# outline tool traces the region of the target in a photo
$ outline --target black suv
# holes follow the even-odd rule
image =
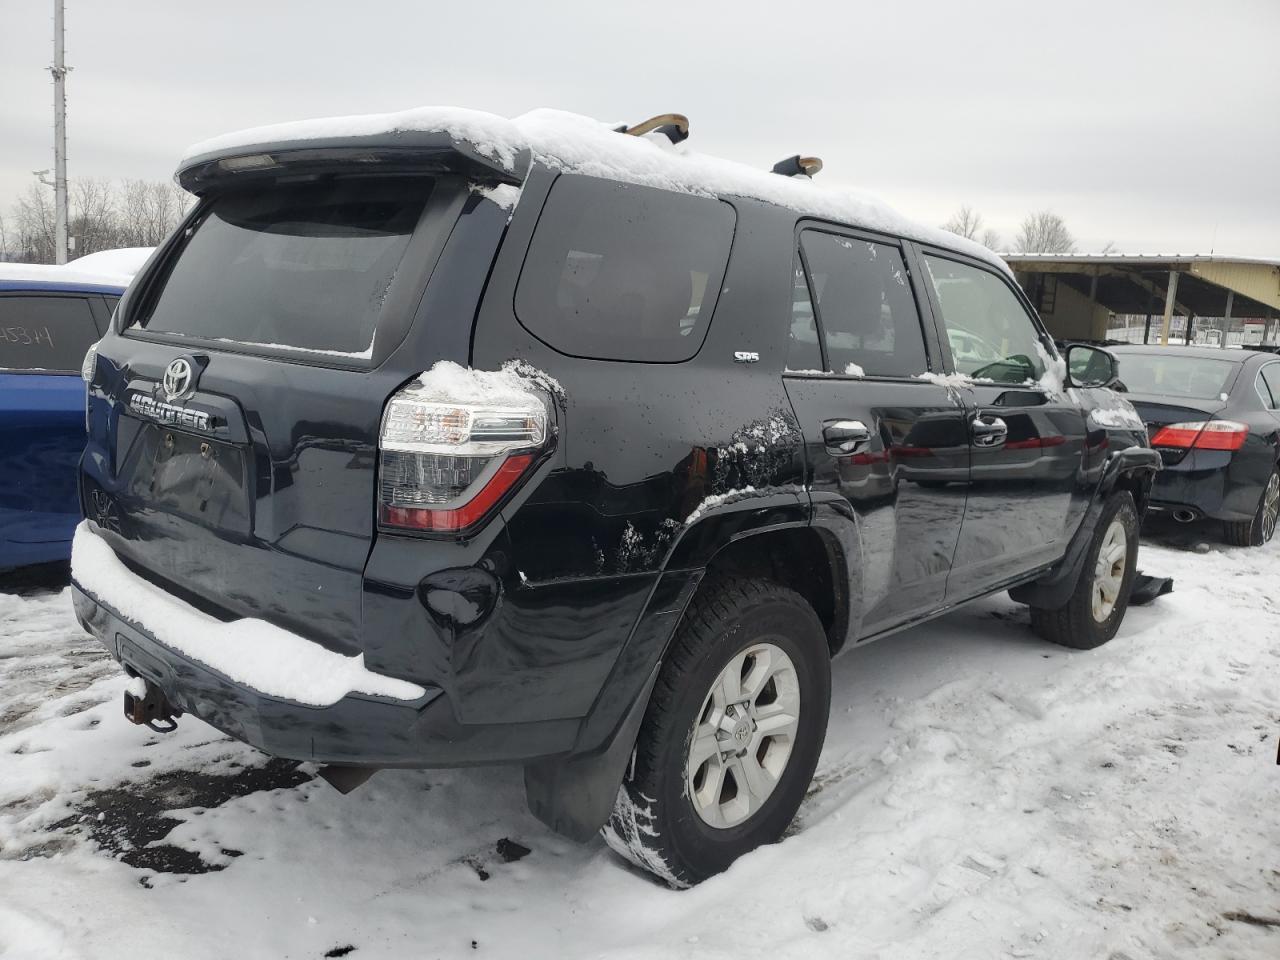
[[[1132,410],[1109,390],[1116,362],[1102,351],[1074,346],[1065,365],[1008,271],[989,252],[804,180],[804,161],[779,167],[794,179],[678,151],[672,127],[641,137],[558,116],[481,135],[482,121],[270,129],[191,155],[178,177],[201,200],[121,301],[111,331],[87,359],[89,438],[80,476],[85,514],[73,555],[75,612],[132,675],[125,712],[155,726],[187,711],[270,754],[313,762],[343,791],[379,768],[521,763],[531,810],[555,830],[582,840],[602,829],[612,847],[676,887],[694,883],[784,833],[806,792],[825,737],[832,655],[1003,589],[1031,607],[1032,628],[1054,642],[1087,649],[1112,638],[1126,610],[1149,487],[1160,462]],[[962,332],[965,357],[953,357],[949,331]]]

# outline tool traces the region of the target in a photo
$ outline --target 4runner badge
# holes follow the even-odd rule
[[[131,411],[144,417],[158,422],[208,432],[212,429],[210,413],[164,402],[141,393],[134,393],[130,396],[128,404]]]

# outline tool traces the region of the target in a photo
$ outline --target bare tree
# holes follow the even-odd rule
[[[1118,247],[1114,241],[1108,241],[1100,250],[1100,255],[1110,255],[1119,253]]]
[[[1075,252],[1075,241],[1061,217],[1048,210],[1030,214],[1024,219],[1014,241],[1015,252],[1026,253],[1067,254]]]
[[[74,257],[123,246],[153,246],[163,241],[185,216],[193,198],[174,183],[127,180],[116,183],[102,179],[80,178],[70,182],[70,235],[75,241]],[[54,210],[51,196],[44,185],[32,184],[18,200],[13,211],[13,228],[6,237],[0,237],[0,250],[11,249],[18,258],[31,262],[50,263],[54,261]]]
[[[1001,240],[998,232],[986,226],[982,214],[966,204],[961,206],[957,212],[947,221],[941,225],[942,229],[981,244],[993,250],[1001,246]]]
[[[942,225],[942,229],[970,240],[977,240],[983,225],[983,216],[967,204],[962,206]]]

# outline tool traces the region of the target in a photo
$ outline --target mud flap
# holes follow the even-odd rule
[[[1130,605],[1147,605],[1159,597],[1173,592],[1173,578],[1163,578],[1148,576],[1139,571],[1135,575],[1131,586],[1129,599]]]
[[[640,695],[633,702],[607,745],[595,753],[535,762],[523,767],[528,808],[539,820],[558,833],[577,842],[586,842],[594,837],[612,813],[619,789],[626,774],[652,689],[661,666],[661,661],[653,669]]]

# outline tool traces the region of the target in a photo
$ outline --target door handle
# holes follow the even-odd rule
[[[869,443],[871,437],[869,429],[859,420],[829,420],[823,422],[822,433],[825,447],[828,453],[834,456],[845,456],[856,452],[864,445]]]
[[[1003,444],[1007,438],[1008,429],[1004,420],[996,416],[988,414],[981,414],[974,417],[971,424],[972,445],[984,447],[993,447]]]

